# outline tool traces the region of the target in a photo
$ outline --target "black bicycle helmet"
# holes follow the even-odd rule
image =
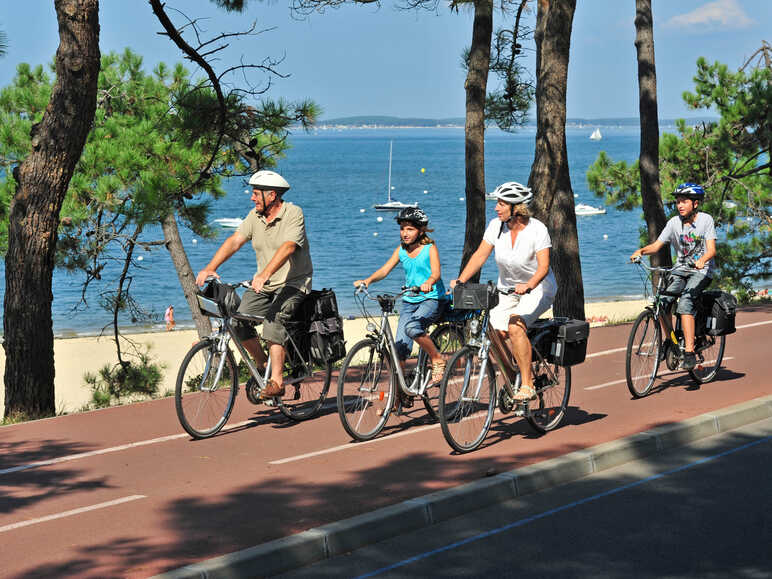
[[[424,226],[428,225],[429,219],[425,212],[421,209],[416,207],[408,207],[401,210],[395,218],[398,223],[405,222],[411,223],[420,226]]]

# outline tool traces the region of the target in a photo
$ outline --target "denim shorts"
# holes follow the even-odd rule
[[[420,302],[407,302],[403,300],[395,338],[398,357],[402,360],[408,358],[411,353],[414,339],[427,333],[427,328],[440,319],[441,312],[440,303],[435,299],[427,299]]]
[[[696,272],[676,271],[672,275],[669,283],[665,291],[668,293],[679,294],[678,303],[676,310],[677,313],[683,315],[696,315],[697,311],[697,304],[702,291],[711,283],[711,278],[701,272]],[[663,296],[663,301],[668,309],[676,298],[675,296]]]

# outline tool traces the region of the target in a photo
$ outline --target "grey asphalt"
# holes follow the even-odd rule
[[[752,497],[742,517],[753,522],[753,534],[765,540],[769,552],[772,482],[769,440],[725,456],[762,452],[749,465],[749,471],[730,475],[727,484],[735,480],[752,482],[765,496],[752,495],[750,488],[737,492],[732,488],[716,490],[713,503],[701,499],[709,523],[700,524],[701,512],[688,513],[676,507],[689,503],[685,497],[703,497],[688,490],[677,492],[679,477],[691,477],[702,465],[654,479],[662,486],[652,495],[636,495],[651,487],[640,477],[669,471],[684,456],[734,439],[731,449],[751,441],[746,429],[766,428],[767,436],[772,434],[772,395],[730,407],[457,487],[448,489],[160,575],[166,578],[197,577],[246,577],[269,576],[297,570],[292,576],[355,576],[376,571],[418,555],[421,559],[385,572],[388,576],[491,575],[538,574],[564,577],[593,575],[668,576],[667,568],[675,569],[673,576],[711,576],[701,572],[695,555],[692,567],[674,566],[687,553],[700,553],[698,541],[691,550],[676,541],[682,535],[702,540],[713,536],[714,512],[724,513],[726,509],[716,507],[727,497]],[[474,539],[463,549],[447,547],[456,541],[514,523],[520,538],[500,539],[510,531],[497,531],[484,540]],[[745,553],[745,541],[739,546],[735,538],[748,536],[741,529],[724,535],[732,549],[706,549],[707,554],[718,553],[716,560],[730,560],[733,549]],[[772,576],[769,554],[748,556],[756,566],[748,567],[746,577]],[[593,546],[604,537],[619,545],[619,552],[606,554]],[[580,513],[579,518],[569,525],[563,513]],[[442,554],[425,557],[424,553],[443,548]],[[710,488],[715,484],[711,476],[702,475]],[[715,568],[716,576],[726,576],[727,569]],[[441,571],[438,561],[454,561]],[[663,518],[649,521],[643,516],[656,514]],[[478,546],[490,542],[493,546],[489,552]],[[641,559],[658,563],[640,567]],[[468,529],[462,521],[468,517],[473,521]],[[584,522],[582,513],[594,513]]]
[[[772,419],[768,419],[598,473],[572,483],[505,502],[410,533],[283,575],[286,579],[305,577],[543,577],[772,577]]]

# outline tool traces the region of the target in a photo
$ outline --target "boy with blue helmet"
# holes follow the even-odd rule
[[[643,255],[657,253],[667,242],[672,245],[677,255],[677,262],[666,293],[680,295],[677,311],[681,316],[685,350],[683,368],[689,370],[696,366],[696,358],[694,350],[696,304],[703,290],[710,284],[715,267],[714,258],[716,254],[716,234],[713,218],[708,214],[697,210],[704,200],[705,192],[702,186],[687,182],[678,186],[673,194],[676,200],[678,215],[670,219],[656,241],[632,253],[631,260],[638,259]],[[673,297],[667,298],[672,302]]]

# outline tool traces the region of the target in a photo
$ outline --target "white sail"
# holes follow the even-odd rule
[[[592,133],[590,137],[591,140],[598,140],[602,139],[602,136],[600,131],[597,127]]]

